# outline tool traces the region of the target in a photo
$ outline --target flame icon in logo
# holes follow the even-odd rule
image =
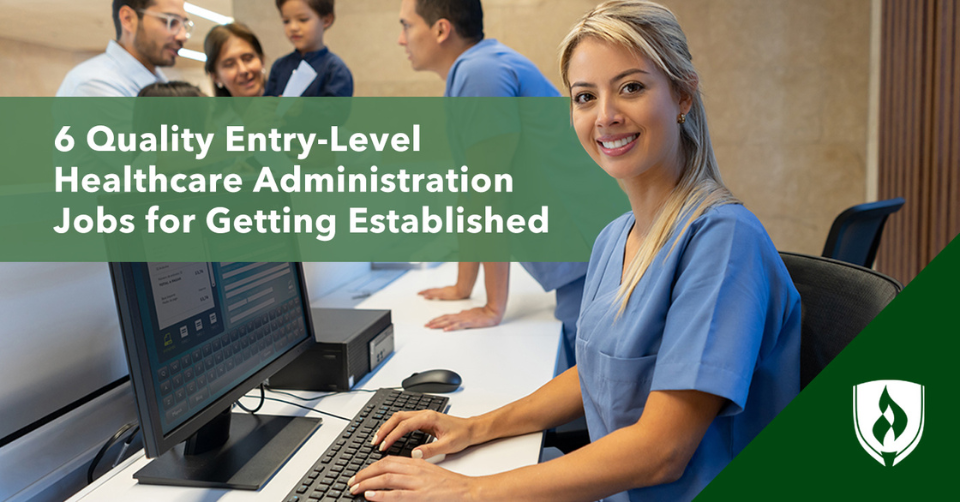
[[[889,442],[891,444],[902,435],[907,426],[907,414],[890,396],[887,387],[885,386],[879,401],[879,407],[881,412],[880,416],[874,424],[872,431],[877,441],[882,445],[887,446],[886,436],[888,432],[893,431],[893,440]],[[896,451],[891,449],[893,451],[882,451],[883,456],[887,458],[891,454],[895,455]],[[892,414],[892,420],[888,419],[887,413]],[[891,457],[889,461],[894,460]]]
[[[858,439],[863,449],[882,465],[890,467],[894,466],[913,451],[921,438],[924,424],[924,389],[922,385],[904,381],[892,380],[880,380],[854,386],[854,424]]]

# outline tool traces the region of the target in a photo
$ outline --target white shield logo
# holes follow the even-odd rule
[[[895,466],[912,452],[921,439],[924,425],[924,405],[925,391],[924,386],[910,382],[895,380],[880,380],[853,386],[853,405],[854,425],[858,440],[866,452],[883,465]]]

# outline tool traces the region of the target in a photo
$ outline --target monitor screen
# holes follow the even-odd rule
[[[147,262],[111,264],[127,356],[148,458],[157,457],[185,440],[230,407],[236,400],[305,351],[313,342],[313,329],[301,265],[297,263],[210,263]]]
[[[306,339],[307,333],[300,289],[293,263],[187,263],[156,262],[139,264],[132,269],[136,286],[146,300],[139,304],[154,392],[160,396],[160,427],[166,435],[191,416],[245,381],[289,349]]]

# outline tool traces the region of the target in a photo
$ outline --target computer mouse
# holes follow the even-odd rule
[[[447,393],[452,392],[458,389],[462,382],[461,376],[452,371],[448,370],[438,369],[415,373],[402,381],[402,387],[406,391],[425,393]]]

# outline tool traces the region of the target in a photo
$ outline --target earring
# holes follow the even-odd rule
[[[684,124],[686,119],[685,114],[681,113],[680,113],[677,118],[678,125],[679,124]]]
[[[217,82],[216,84],[217,88],[222,89],[223,89],[224,86],[223,86],[222,82]]]

